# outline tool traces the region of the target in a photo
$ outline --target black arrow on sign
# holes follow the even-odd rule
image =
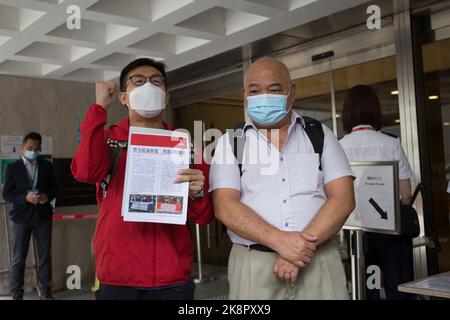
[[[380,214],[382,220],[383,219],[388,220],[387,211],[383,211],[383,210],[373,198],[370,198],[369,201],[370,204],[374,207],[376,211]]]

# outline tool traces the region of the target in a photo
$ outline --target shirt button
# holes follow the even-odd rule
[[[285,223],[285,227],[288,227],[290,225],[287,223]]]
[[[282,182],[285,182],[287,180],[284,178],[283,177]]]
[[[287,203],[287,200],[283,200],[283,203]]]
[[[283,161],[284,161],[284,158],[282,156],[280,160]]]

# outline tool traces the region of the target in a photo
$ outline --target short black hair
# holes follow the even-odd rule
[[[135,60],[130,63],[121,71],[120,80],[120,91],[123,92],[125,91],[127,78],[128,74],[135,69],[142,66],[148,66],[153,67],[159,71],[162,75],[163,76],[165,85],[167,86],[167,77],[165,69],[166,67],[164,63],[156,61],[152,59],[148,58],[140,58]]]
[[[42,144],[42,138],[41,134],[40,134],[36,132],[30,132],[25,135],[23,139],[23,143],[26,143],[27,140],[32,140],[39,141],[40,144]]]
[[[376,92],[371,87],[364,85],[358,85],[351,88],[346,95],[343,107],[342,121],[344,130],[346,133],[350,133],[355,126],[362,125],[371,125],[376,130],[380,130],[382,125],[382,114],[379,99]]]

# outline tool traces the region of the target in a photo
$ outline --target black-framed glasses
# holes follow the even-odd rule
[[[138,87],[143,85],[148,81],[152,84],[158,87],[161,87],[165,85],[165,78],[161,75],[153,75],[148,77],[143,75],[134,75],[130,77],[127,79],[136,86]]]

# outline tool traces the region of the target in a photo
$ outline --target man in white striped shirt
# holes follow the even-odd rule
[[[228,269],[230,288],[229,299],[348,299],[345,275],[336,245],[331,239],[340,229],[354,207],[353,183],[347,158],[335,136],[327,127],[323,126],[323,151],[320,159],[306,132],[306,121],[291,109],[295,99],[295,86],[291,82],[289,72],[284,64],[271,58],[262,58],[249,67],[245,76],[243,94],[250,118],[244,126],[245,140],[241,174],[227,134],[222,137],[216,147],[210,171],[210,186],[216,217],[228,227],[228,234],[234,244],[230,255]]]

